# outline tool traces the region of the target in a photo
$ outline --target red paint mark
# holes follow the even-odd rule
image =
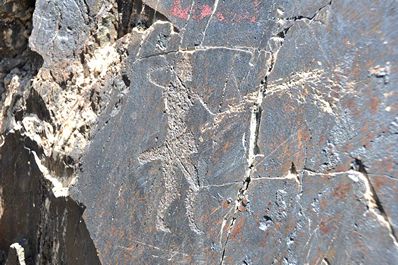
[[[212,8],[208,5],[203,5],[200,16],[200,19],[202,19],[206,17],[211,15],[212,13]]]
[[[217,19],[220,21],[224,21],[225,19],[225,18],[221,12],[217,12],[216,15]]]
[[[176,17],[186,20],[188,19],[189,15],[189,7],[183,8],[181,6],[181,0],[174,0],[172,9],[171,10],[171,14]]]
[[[210,17],[213,12],[212,7],[206,4],[201,5],[197,5],[192,8],[192,16],[190,17],[189,14],[190,10],[190,6],[182,7],[182,0],[173,0],[173,4],[171,10],[171,15],[179,19],[188,20],[189,16],[192,20],[202,20],[208,17]],[[261,2],[258,0],[252,0],[251,6],[253,7],[253,11],[251,12],[248,11],[240,13],[228,12],[229,11],[219,12],[221,11],[215,13],[217,20],[221,22],[228,23],[237,23],[248,22],[253,24],[257,22],[259,15],[259,6]]]

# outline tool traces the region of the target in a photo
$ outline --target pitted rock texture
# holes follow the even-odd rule
[[[394,1],[307,0],[303,1],[215,0],[40,0],[32,1],[0,0],[0,264],[298,264],[397,264],[398,256],[398,89],[398,31],[394,28],[398,17],[398,3]]]

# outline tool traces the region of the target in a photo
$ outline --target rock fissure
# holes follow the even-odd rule
[[[299,21],[304,20],[313,21],[320,12],[332,5],[333,0],[330,0],[328,3],[321,7],[311,16],[307,16],[299,15],[292,17],[285,18],[285,20],[290,21]]]
[[[352,169],[360,173],[358,176],[360,180],[364,183],[366,189],[364,193],[364,196],[367,201],[368,205],[369,211],[373,212],[382,225],[387,227],[390,237],[393,241],[396,248],[398,248],[398,242],[396,234],[393,225],[392,225],[388,216],[385,211],[380,199],[379,198],[371,181],[369,178],[368,173],[365,166],[361,160],[356,158],[352,165]]]
[[[276,59],[273,52],[271,52],[271,62],[268,71],[267,75],[261,83],[257,92],[257,97],[252,107],[250,126],[249,143],[247,154],[247,167],[245,177],[243,184],[238,193],[237,198],[235,201],[235,207],[232,219],[227,233],[225,242],[223,247],[221,260],[219,264],[224,264],[224,260],[226,248],[231,232],[234,227],[235,223],[240,211],[244,211],[249,202],[250,202],[246,194],[249,188],[250,183],[252,179],[252,171],[255,165],[256,155],[260,153],[258,146],[258,139],[260,130],[261,116],[262,109],[261,108],[267,89],[267,80],[268,76],[272,71]]]
[[[250,203],[249,199],[246,194],[249,188],[249,186],[252,180],[252,171],[255,169],[256,155],[260,153],[257,142],[260,128],[262,108],[261,107],[263,100],[267,93],[268,81],[268,77],[272,72],[275,66],[278,54],[278,53],[282,47],[287,34],[294,25],[295,24],[288,26],[271,38],[267,45],[270,47],[270,59],[267,73],[257,93],[257,99],[254,104],[251,116],[249,144],[248,151],[248,166],[242,188],[239,190],[237,198],[235,201],[235,208],[231,222],[227,233],[225,242],[222,249],[222,254],[220,264],[224,264],[225,253],[231,232],[233,229],[240,211],[244,211],[248,203]],[[302,183],[298,175],[297,171],[293,162],[288,175],[286,178],[289,179],[293,178],[298,184],[300,192],[302,192]],[[326,5],[321,7],[310,17],[305,19],[312,20],[325,8],[332,4],[332,0]],[[299,21],[306,17],[298,16],[287,20]],[[223,231],[222,227],[221,231]]]

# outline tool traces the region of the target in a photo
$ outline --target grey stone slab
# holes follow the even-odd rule
[[[71,59],[81,52],[83,46],[89,35],[90,25],[89,6],[82,0],[76,1],[72,0],[62,1],[37,1],[33,17],[33,28],[30,39],[30,47],[42,56],[46,64],[51,65],[58,62],[63,62]]]
[[[398,14],[396,2],[317,0],[294,1],[148,0],[137,1],[115,0],[80,0],[20,1],[0,1],[0,130],[0,263],[18,264],[18,254],[9,246],[15,242],[24,249],[27,264],[332,264],[396,264],[398,259],[397,156],[397,80],[398,32],[395,28]]]
[[[389,235],[388,227],[379,222],[376,214],[368,210],[365,182],[354,177],[361,173],[353,172],[330,174],[309,174],[305,173],[301,175],[302,181],[300,185],[293,179],[271,179],[253,180],[248,193],[249,203],[245,210],[238,215],[228,240],[224,259],[226,264],[234,264],[242,262],[250,262],[256,264],[321,264],[323,260],[333,264],[353,264],[358,263],[371,264],[379,262],[386,264],[394,264],[397,257],[397,253],[392,239]]]

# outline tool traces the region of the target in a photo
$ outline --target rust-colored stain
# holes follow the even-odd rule
[[[285,228],[284,232],[285,234],[289,234],[294,231],[294,230],[297,225],[297,221],[295,219],[291,218],[290,219],[289,217],[288,222]]]
[[[330,231],[330,229],[327,223],[323,221],[321,221],[319,225],[319,227],[320,231],[324,234],[328,234]]]
[[[297,132],[297,136],[298,144],[299,148],[302,148],[304,146],[305,142],[307,142],[309,140],[310,136],[307,130],[299,129]]]
[[[358,107],[354,99],[348,99],[346,102],[346,106],[350,111],[354,117],[359,118],[361,113],[361,112]]]
[[[239,217],[236,221],[233,228],[231,232],[231,237],[232,239],[236,239],[237,235],[240,234],[245,222],[245,218],[243,217]]]
[[[368,129],[373,127],[373,125],[366,122],[360,130],[362,135],[360,141],[361,145],[363,145],[364,146],[369,144],[372,138],[373,139],[374,139],[376,135],[373,131],[372,131]]]
[[[233,258],[232,256],[227,256],[227,258],[226,256],[224,260],[226,261],[226,264],[233,264],[234,259]]]
[[[320,200],[320,209],[324,210],[325,209],[327,208],[328,204],[328,200],[323,198],[323,199]]]
[[[223,220],[222,219],[218,219],[215,224],[218,226],[221,226],[223,222]]]
[[[350,142],[349,142],[343,146],[342,151],[346,152],[350,152],[353,148],[353,144]]]
[[[375,96],[370,99],[370,112],[373,114],[377,114],[380,102],[380,99],[379,98]]]
[[[222,204],[222,208],[225,209],[229,208],[231,204],[232,203],[228,200],[224,200]]]
[[[333,191],[333,196],[339,198],[339,199],[343,199],[347,197],[347,194],[351,191],[352,187],[350,183],[340,183]]]
[[[223,146],[223,150],[226,151],[228,151],[231,147],[231,142],[226,142]]]
[[[350,168],[351,164],[351,160],[346,158],[347,159],[342,159],[341,163],[336,166],[335,171],[336,172],[341,172],[345,171]],[[349,150],[351,149],[346,148]]]
[[[376,176],[372,176],[372,183],[374,187],[376,190],[377,191],[384,187],[385,186],[389,186],[391,184],[389,180],[390,179],[388,179],[384,177]]]
[[[209,215],[207,214],[203,214],[203,215],[197,218],[201,223],[207,223],[209,220]],[[210,213],[212,214],[213,213],[219,209],[219,207],[215,209],[215,211],[214,210]]]

